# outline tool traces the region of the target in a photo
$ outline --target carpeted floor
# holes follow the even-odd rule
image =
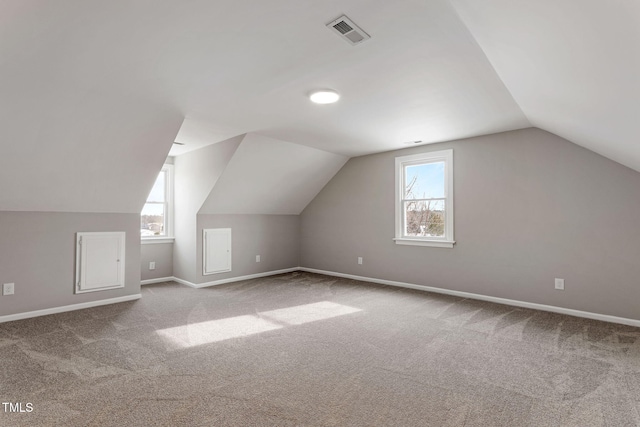
[[[300,272],[196,290],[173,283],[144,286],[142,300],[14,322],[0,324],[0,401],[32,403],[33,412],[5,413],[0,406],[0,426],[495,426],[640,426],[640,329],[477,301]]]

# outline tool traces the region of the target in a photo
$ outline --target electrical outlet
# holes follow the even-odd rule
[[[261,262],[261,257],[260,255],[256,255],[256,261],[257,263]]]
[[[149,262],[149,270],[155,270],[156,263],[154,262]]]
[[[3,295],[14,295],[14,290],[15,284],[13,283],[6,283],[4,284],[3,285]]]
[[[558,290],[564,290],[564,279],[560,278],[555,278],[555,289]]]
[[[363,263],[363,257],[358,257],[357,261],[359,265],[362,265]]]

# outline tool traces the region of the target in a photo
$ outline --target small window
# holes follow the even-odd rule
[[[398,157],[396,159],[396,225],[395,242],[400,244],[443,247],[452,248],[455,242],[453,238],[453,154],[452,149],[434,152]]]
[[[173,165],[164,165],[153,186],[141,213],[141,236],[143,239],[164,238],[168,238],[172,237],[173,195]]]

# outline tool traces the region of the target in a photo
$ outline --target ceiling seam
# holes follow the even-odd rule
[[[471,39],[482,53],[488,64],[489,64],[502,85],[526,120],[529,126],[533,127],[533,123],[529,117],[525,112],[518,101],[515,97],[510,89],[505,82],[503,78],[497,70],[495,66],[486,53],[486,52],[473,33],[470,29],[468,24],[464,20],[451,0],[446,0],[447,3],[468,34]]]

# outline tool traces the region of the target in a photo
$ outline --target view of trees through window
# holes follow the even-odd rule
[[[403,199],[404,209],[404,235],[411,236],[445,237],[445,198],[444,175],[444,162],[429,163],[405,166],[404,181],[405,194]]]
[[[167,204],[166,195],[166,171],[164,170],[159,174],[149,195],[141,213],[141,237],[166,236],[165,224]]]

